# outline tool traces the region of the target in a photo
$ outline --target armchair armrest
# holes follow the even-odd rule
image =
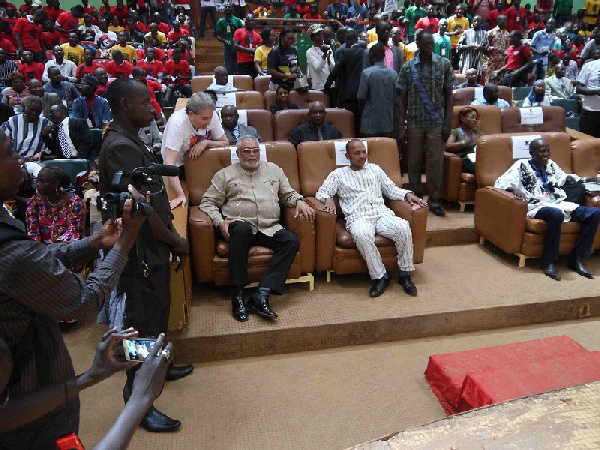
[[[460,157],[453,153],[449,152],[444,152],[444,165],[445,177],[444,196],[447,201],[457,201],[459,197],[459,193],[462,171],[462,162]]]
[[[308,197],[307,201],[316,212],[316,221],[315,226],[316,236],[315,247],[316,251],[315,262],[315,267],[316,271],[333,270],[333,254],[336,243],[336,226],[337,216],[333,214],[324,211],[324,204],[320,202],[313,197]]]
[[[596,207],[600,208],[600,195],[596,193],[586,193],[585,199],[584,206],[595,207]]]
[[[296,209],[295,207],[285,207],[283,211],[283,220],[285,228],[298,236],[300,243],[300,257],[301,273],[309,273],[314,270],[315,252],[315,223],[299,218],[295,219],[294,217]]]
[[[527,202],[517,199],[513,193],[491,187],[486,187],[476,191],[475,202],[475,231],[481,236],[508,253],[517,253],[521,251],[523,237],[526,227],[528,206]]]
[[[208,215],[202,211],[196,206],[192,206],[189,210],[190,214],[188,219],[191,254],[193,262],[194,271],[196,278],[199,282],[205,282],[213,280],[212,272],[213,262],[215,255],[215,232],[212,221]]]
[[[413,253],[414,264],[423,263],[426,240],[426,228],[428,211],[428,207],[423,207],[416,204],[411,205],[406,201],[393,200],[389,202],[389,206],[396,215],[408,221],[411,227],[413,242]]]

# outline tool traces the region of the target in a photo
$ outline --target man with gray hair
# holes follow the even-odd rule
[[[221,147],[229,145],[228,141],[216,111],[215,103],[208,94],[200,92],[192,95],[188,101],[186,108],[174,112],[169,119],[164,130],[161,152],[165,164],[182,166],[184,162],[184,155],[189,151],[188,158],[193,159],[198,158],[202,152],[209,148]],[[171,209],[186,205],[186,198],[178,177],[169,177],[168,179],[176,193],[176,197],[170,201]]]
[[[11,117],[0,127],[8,137],[12,138],[13,150],[27,160],[33,160],[38,161],[42,159],[42,155],[51,153],[42,139],[41,132],[43,128],[50,125],[50,121],[42,116],[43,103],[42,98],[30,95],[23,99],[22,103],[23,113]]]
[[[260,151],[258,139],[253,136],[241,136],[237,144],[237,155],[240,162],[222,169],[216,173],[200,204],[200,209],[208,215],[224,240],[228,242],[229,282],[231,290],[232,312],[235,319],[241,322],[247,321],[249,311],[271,319],[277,318],[277,314],[270,309],[269,298],[271,293],[282,294],[288,272],[299,247],[298,236],[280,226],[280,203],[287,207],[296,207],[295,218],[313,221],[316,213],[305,201],[303,197],[292,188],[283,170],[272,162],[260,161]],[[244,305],[244,286],[249,283],[247,268],[248,253],[251,247],[257,245],[266,247],[274,251],[270,266],[261,278],[257,290]]]

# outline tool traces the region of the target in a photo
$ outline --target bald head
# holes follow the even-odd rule
[[[309,111],[308,113],[309,117],[309,121],[312,125],[317,126],[321,126],[324,122],[326,111],[325,107],[323,103],[318,101],[309,103]]]
[[[217,66],[214,70],[214,75],[216,84],[219,85],[227,85],[228,81],[228,73],[225,67],[221,66]]]

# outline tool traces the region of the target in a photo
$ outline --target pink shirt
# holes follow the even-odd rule
[[[394,64],[393,53],[391,47],[388,45],[385,46],[385,51],[384,62],[385,66],[394,69]]]

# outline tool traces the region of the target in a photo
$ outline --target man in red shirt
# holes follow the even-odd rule
[[[161,62],[165,60],[166,54],[164,50],[153,45],[153,38],[147,34],[144,38],[144,48],[136,51],[138,56],[138,61],[145,59],[146,50],[151,47],[155,48],[156,52],[155,58]]]
[[[135,22],[139,31],[145,34],[145,33],[150,32],[148,28],[144,23],[140,21],[139,13],[136,11],[132,11],[131,16],[131,17]]]
[[[492,10],[488,15],[487,19],[488,25],[488,30],[490,30],[494,29],[497,25],[497,19],[499,15],[506,15],[505,8],[505,4],[503,0],[498,0],[497,5],[497,9]]]
[[[79,23],[79,19],[82,18],[85,13],[82,5],[76,5],[68,12],[62,12],[58,17],[56,21],[55,28],[57,31],[61,33],[61,40],[63,43],[68,41],[68,37],[69,33],[77,33]]]
[[[11,41],[2,36],[1,38],[0,36],[0,49],[3,49],[8,55],[13,56],[17,50]]]
[[[18,70],[24,75],[26,84],[33,79],[41,80],[44,72],[44,64],[36,62],[34,62],[33,53],[30,51],[24,51],[23,54],[23,61]]]
[[[144,83],[149,89],[151,98],[150,103],[154,108],[156,113],[156,117],[157,125],[161,125],[164,124],[164,120],[162,117],[162,109],[156,99],[156,92],[162,91],[163,85],[155,81],[147,79],[145,73],[141,67],[135,67],[132,73],[132,77]]]
[[[507,20],[507,30],[510,32],[517,30],[522,32],[526,28],[527,22],[526,10],[524,7],[520,6],[521,0],[513,0],[512,5],[506,12]]]
[[[164,70],[163,64],[159,61],[155,59],[156,52],[154,47],[150,47],[146,49],[144,60],[138,60],[138,61],[136,66],[141,68],[147,76],[156,81],[159,77],[159,73],[162,73]]]
[[[42,24],[46,16],[43,10],[38,9],[34,13],[32,19],[26,18],[18,19],[14,28],[15,36],[19,49],[22,53],[26,50],[31,51],[36,62],[44,63],[46,60],[45,54],[46,48],[42,40]]]
[[[527,30],[528,34],[531,39],[535,33],[536,32],[544,29],[546,26],[539,12],[535,12],[533,16],[533,20],[529,22],[528,21]]]
[[[167,24],[162,20],[162,16],[159,12],[155,12],[152,16],[152,22],[156,23],[157,25],[158,31],[159,31],[164,34],[167,35],[171,29],[168,24]]]
[[[173,47],[176,46],[179,40],[183,36],[189,36],[189,32],[182,29],[179,21],[175,19],[172,23],[173,30],[168,33],[167,38],[169,46]]]
[[[22,13],[24,12],[26,15],[30,15],[32,14],[34,10],[32,4],[33,0],[24,0],[24,4],[19,7],[19,12]]]
[[[426,8],[426,17],[419,19],[415,25],[415,29],[419,29],[428,30],[433,33],[437,33],[438,29],[439,19],[435,18],[435,13],[434,6],[430,4]]]
[[[112,14],[111,13],[112,8],[109,4],[109,0],[102,0],[103,7],[102,5],[99,10],[100,15],[104,17],[107,17]]]
[[[238,65],[237,74],[246,75],[250,75],[254,80],[258,75],[254,61],[254,54],[256,49],[262,44],[262,40],[259,34],[254,29],[254,15],[249,13],[246,17],[245,28],[240,28],[235,31],[233,37],[233,46],[236,51],[237,49],[237,63]]]
[[[509,40],[510,46],[507,50],[507,64],[498,71],[505,72],[501,84],[506,86],[515,87],[527,85],[529,73],[534,67],[534,62],[530,47],[522,44],[522,32],[515,30],[510,33]]]
[[[98,81],[98,87],[95,94],[101,97],[106,98],[106,93],[110,83],[108,79],[108,74],[104,68],[100,67],[96,69],[95,75]]]
[[[81,0],[81,2],[84,8],[84,11],[85,13],[90,15],[91,17],[93,14],[93,12],[97,9],[93,6],[89,6],[89,0]]]
[[[177,48],[179,48],[181,52],[181,58],[186,61],[187,61],[190,66],[194,66],[195,62],[195,57],[194,53],[190,49],[190,44],[187,37],[184,36],[179,39]],[[168,58],[173,58],[173,53],[174,49],[170,49],[168,53]],[[158,52],[157,54],[157,60],[158,58]]]
[[[304,15],[303,17],[304,19],[315,20],[321,20],[322,16],[318,13],[318,6],[317,2],[313,2],[309,7],[309,13]]]
[[[55,22],[47,18],[44,22],[43,30],[41,38],[46,48],[50,49],[57,45],[61,45],[61,33],[55,30]]]
[[[132,73],[134,66],[128,62],[124,60],[122,52],[119,50],[115,50],[112,54],[113,60],[106,62],[105,69],[111,78],[125,78],[129,77]]]
[[[46,17],[50,19],[54,22],[56,21],[59,16],[64,10],[61,9],[58,0],[47,0],[47,6],[42,8],[45,13],[46,13]]]
[[[302,17],[305,15],[310,13],[310,9],[308,5],[306,4],[306,0],[298,0],[298,4],[296,8],[297,12],[300,17]]]
[[[117,0],[117,6],[111,8],[111,15],[116,16],[121,24],[122,25],[124,25],[126,20],[129,16],[130,10],[127,6],[124,5],[122,0]]]
[[[77,80],[79,83],[86,74],[90,74],[94,75],[97,69],[101,67],[99,64],[94,61],[95,54],[95,50],[88,47],[84,48],[84,63],[78,66],[77,71]]]
[[[186,97],[191,97],[192,93],[190,82],[191,78],[191,70],[189,64],[181,58],[181,51],[179,48],[175,48],[172,53],[173,59],[167,61],[164,68],[164,73],[167,77],[164,81],[170,90],[166,98],[167,104],[172,104],[172,96],[175,91],[179,91]]]

